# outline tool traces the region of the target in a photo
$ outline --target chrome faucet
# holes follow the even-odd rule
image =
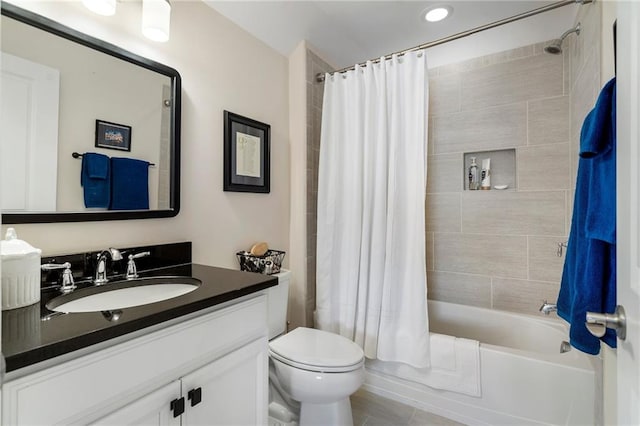
[[[542,305],[538,310],[546,315],[548,315],[552,312],[556,312],[557,308],[556,304],[550,304],[545,299]]]
[[[122,259],[120,251],[114,248],[110,248],[100,252],[97,257],[96,275],[94,281],[94,285],[102,285],[108,282],[107,273],[107,256],[113,261],[118,261]]]

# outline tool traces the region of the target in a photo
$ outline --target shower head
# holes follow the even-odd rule
[[[579,23],[573,28],[568,30],[564,33],[562,35],[559,39],[552,40],[548,46],[544,47],[544,51],[551,54],[558,54],[562,53],[562,44],[565,38],[570,34],[575,32],[579,36],[581,29],[581,24]]]
[[[562,53],[562,49],[561,44],[562,46],[562,40],[560,39],[554,39],[549,45],[544,47],[544,51],[550,54],[554,54],[555,55],[560,54]]]

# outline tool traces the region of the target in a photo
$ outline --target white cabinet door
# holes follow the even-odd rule
[[[174,413],[171,407],[171,402],[180,398],[181,388],[179,379],[163,387],[100,419],[92,424],[98,426],[122,426],[126,425],[137,426],[180,426],[180,416],[174,418]]]
[[[207,425],[263,425],[267,424],[268,386],[268,356],[266,339],[259,339],[232,352],[182,378],[182,390],[186,406],[182,426]],[[194,403],[193,398],[189,398],[190,391],[194,394],[200,394],[201,401]]]

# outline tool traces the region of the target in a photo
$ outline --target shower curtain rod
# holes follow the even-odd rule
[[[529,17],[571,4],[578,4],[582,5],[590,3],[596,0],[563,0],[497,21],[477,27],[417,46],[390,54],[385,56],[384,59],[389,59],[394,55],[400,55],[414,51],[432,47],[469,36],[477,33]],[[330,72],[329,74],[342,73],[355,69],[355,65]],[[324,73],[317,73],[316,78],[317,82],[323,82],[325,78]],[[370,60],[374,63],[379,62],[381,58]],[[366,66],[366,61],[357,65]]]

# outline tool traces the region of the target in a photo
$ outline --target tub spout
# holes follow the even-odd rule
[[[556,304],[551,304],[549,303],[545,300],[542,305],[538,310],[546,315],[548,315],[552,312],[556,312],[557,308]]]

